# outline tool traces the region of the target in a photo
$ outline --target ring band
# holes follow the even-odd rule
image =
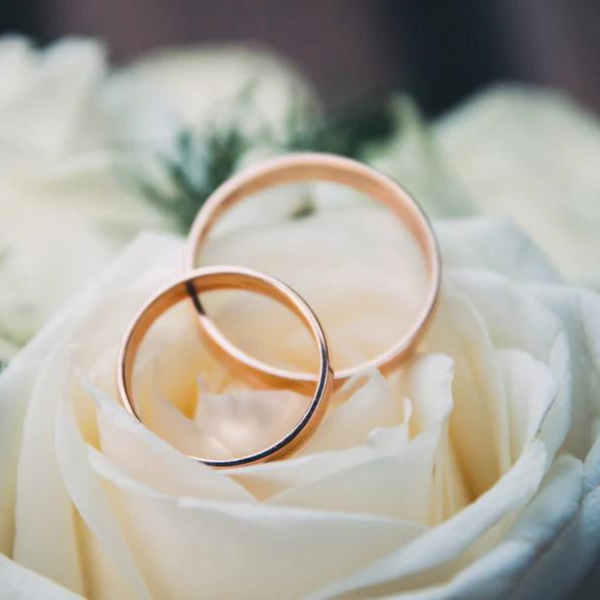
[[[275,299],[293,311],[308,328],[319,349],[319,366],[313,398],[305,412],[293,429],[275,443],[255,453],[231,460],[213,460],[204,457],[190,456],[195,460],[214,467],[235,467],[279,458],[300,446],[318,425],[324,415],[332,390],[332,376],[326,339],[320,323],[306,302],[295,292],[279,280],[249,269],[236,267],[206,267],[193,271],[162,290],[143,306],[129,327],[123,339],[118,362],[117,385],[120,398],[126,409],[141,422],[133,396],[132,383],[135,358],[144,337],[157,318],[174,305],[191,297],[195,304],[199,302],[196,294],[219,289],[240,289],[254,292]],[[253,359],[234,347],[234,352],[227,351],[219,353],[230,366],[238,366],[247,362],[252,363]],[[206,338],[209,343],[217,330],[207,318],[200,329],[211,334]],[[213,350],[219,350],[218,344]]]
[[[439,293],[441,270],[441,262],[437,241],[427,218],[412,197],[393,180],[360,162],[334,155],[315,153],[300,153],[272,159],[235,175],[214,192],[199,211],[190,231],[185,265],[186,269],[194,269],[201,248],[213,228],[224,212],[247,197],[270,187],[308,180],[324,180],[348,186],[368,195],[390,209],[411,231],[418,243],[426,260],[429,284],[426,297],[421,311],[408,332],[388,350],[368,361],[353,367],[334,371],[334,389],[338,388],[351,377],[364,374],[376,369],[386,374],[398,366],[415,347],[434,311]],[[248,357],[243,354],[214,327],[204,312],[202,305],[198,302],[197,308],[201,324],[213,347],[240,360],[242,364],[238,371],[245,371],[246,376],[267,381],[269,385],[306,391],[317,382],[312,374],[286,371]]]

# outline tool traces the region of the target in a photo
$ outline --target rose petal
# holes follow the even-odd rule
[[[258,452],[276,443],[295,427],[308,407],[309,399],[301,395],[285,390],[256,390],[214,394],[205,391],[201,393],[194,421],[217,439],[230,450],[235,458]]]
[[[379,560],[311,596],[312,599],[346,595],[371,595],[410,589],[447,578],[449,573],[461,567],[461,557],[475,541],[513,512],[521,508],[531,499],[536,492],[543,476],[547,457],[543,444],[533,441],[522,454],[517,463],[493,487],[471,504],[453,517]]]
[[[568,334],[570,360],[568,365],[569,371],[569,379],[574,399],[572,410],[572,425],[564,447],[576,456],[584,458],[598,436],[597,422],[600,417],[600,330],[600,301],[597,295],[586,290],[570,289],[561,289],[555,286],[535,286],[531,290],[537,299],[559,316]]]
[[[13,600],[29,600],[33,598],[44,598],[44,600],[81,600],[83,597],[67,590],[59,585],[33,571],[28,569],[17,563],[0,553],[0,580],[2,583],[2,594],[5,598]]]
[[[551,458],[563,443],[570,427],[572,396],[570,385],[570,361],[567,335],[563,324],[558,317],[531,296],[520,290],[505,278],[481,271],[457,271],[453,272],[451,278],[470,299],[484,319],[491,339],[495,348],[519,348],[549,366],[558,384],[558,394],[546,416],[539,437],[544,442]]]
[[[428,435],[431,444],[436,446],[433,467],[426,467],[433,470],[433,480],[430,492],[429,509],[429,522],[433,525],[449,517],[466,506],[470,500],[470,493],[466,484],[464,473],[459,466],[456,448],[450,437],[449,425],[455,402],[453,395],[453,382],[455,374],[455,364],[449,356],[429,354],[417,357],[398,372],[398,393],[409,396],[413,410],[411,417],[411,436],[425,435],[433,429],[434,435]]]
[[[119,577],[115,584],[119,586],[125,585],[130,596],[133,592],[138,598],[150,598],[151,596],[134,558],[117,523],[111,501],[101,481],[90,467],[88,460],[88,451],[78,431],[70,401],[64,398],[56,414],[55,424],[56,434],[56,459],[60,470],[60,481],[67,488],[70,499],[90,531],[99,541],[105,553],[110,556],[111,570],[119,573]]]
[[[429,524],[433,468],[437,437],[433,431],[422,435],[410,443],[403,442],[397,428],[380,430],[372,435],[372,454],[336,472],[301,485],[296,485],[271,497],[268,501],[270,505],[301,507],[346,512],[354,514],[363,513]],[[387,434],[388,440],[381,440],[382,434]],[[383,450],[377,445],[384,445]]]
[[[93,42],[74,38],[59,42],[43,53],[37,61],[29,60],[27,78],[23,77],[9,99],[5,97],[2,108],[2,122],[0,126],[0,138],[19,145],[25,144],[35,151],[46,153],[62,152],[68,147],[74,147],[86,137],[93,119],[83,120],[83,115],[90,110],[95,92],[105,71],[104,56],[101,46]]]
[[[291,118],[314,116],[316,102],[314,94],[305,80],[279,58],[267,52],[240,45],[207,45],[194,48],[156,52],[130,65],[111,79],[104,101],[115,138],[119,140],[156,141],[171,135],[184,127],[194,127],[202,130],[213,127],[218,123],[227,125],[232,118],[239,120],[242,131],[260,141],[270,133],[286,140],[289,133]],[[195,74],[189,77],[190,70]]]
[[[11,555],[14,539],[14,511],[16,492],[17,469],[22,441],[23,428],[32,391],[35,375],[40,366],[37,361],[31,361],[15,360],[2,374],[0,378],[0,440],[2,444],[2,450],[0,454],[0,553]]]
[[[23,431],[23,439],[18,467],[15,509],[15,534],[12,558],[21,564],[72,590],[82,593],[84,589],[77,544],[77,536],[69,498],[62,481],[53,448],[55,443],[54,429],[47,424],[56,413],[60,396],[47,390],[68,389],[72,364],[71,352],[59,347],[39,371],[31,396]]]
[[[405,413],[402,398],[394,395],[390,386],[380,373],[375,372],[365,383],[341,402],[333,400],[334,403],[320,426],[302,449],[299,454],[305,456],[320,452],[327,451],[341,450],[361,445],[365,442],[374,429],[384,427],[392,427],[402,424],[408,425],[408,417]]]
[[[490,217],[475,217],[467,219],[436,222],[435,228],[442,251],[444,270],[457,268],[466,269],[470,268],[491,270],[517,281],[560,283],[561,278],[556,269],[530,238],[510,220]],[[503,248],[500,253],[497,248]]]
[[[32,58],[32,48],[30,43],[25,37],[17,35],[11,35],[7,36],[3,36],[0,42],[0,67],[5,76],[4,84],[0,93],[0,109],[5,102],[9,102],[22,87],[24,81],[30,73]]]
[[[573,569],[580,572],[578,560],[565,554],[561,560],[548,560],[548,543],[555,543],[555,536],[563,532],[560,538],[564,538],[564,529],[572,526],[580,505],[582,473],[581,462],[568,457],[561,457],[553,466],[540,492],[526,508],[509,534],[486,554],[462,570],[447,583],[402,594],[402,598],[414,600],[438,600],[474,596],[483,599],[513,597],[525,600],[531,598],[563,598],[569,593],[574,579],[568,571]],[[551,571],[547,567],[542,575],[538,567],[544,564],[552,564]],[[562,548],[568,547],[561,543]]]
[[[511,349],[505,349],[497,351],[497,357],[504,381],[509,412],[509,427],[511,460],[514,464],[527,444],[532,441],[541,429],[544,421],[558,393],[557,383],[548,365],[534,359],[524,352]]]
[[[437,123],[434,132],[442,151],[444,161],[461,180],[478,210],[490,214],[510,216],[541,245],[544,250],[570,279],[594,285],[598,284],[598,271],[595,258],[599,250],[597,233],[600,221],[597,201],[600,177],[597,165],[600,160],[600,128],[596,116],[563,95],[530,86],[500,85],[485,91]]]
[[[436,512],[437,500],[431,493],[447,473],[445,465],[437,465],[434,474],[434,461],[439,456],[451,456],[454,450],[445,443],[444,431],[452,403],[450,389],[452,370],[446,357],[425,356],[418,359],[407,377],[396,381],[396,398],[390,397],[390,388],[378,374],[342,403],[334,405],[320,429],[295,458],[273,464],[259,465],[232,472],[233,476],[270,504],[319,508],[375,514],[430,523],[432,511]],[[399,410],[402,398],[410,398],[410,405],[419,407],[416,423],[411,428],[418,437],[408,441],[408,419],[413,411],[403,414]],[[449,488],[451,494],[459,494],[464,502],[465,493],[460,494],[460,478],[457,489]],[[375,421],[378,416],[384,419]]]
[[[127,413],[116,403],[97,390],[89,389],[89,393],[94,395],[97,404],[101,449],[106,457],[132,476],[152,487],[166,493],[227,500],[247,501],[253,498],[240,487],[236,485],[222,472],[214,470],[190,460],[154,434]]]
[[[361,515],[269,507],[258,504],[238,504],[206,501],[184,497],[172,497],[157,493],[134,481],[111,465],[98,452],[90,455],[92,467],[105,478],[115,505],[121,516],[121,525],[154,594],[159,597],[172,596],[235,597],[242,588],[248,596],[264,598],[287,596],[298,597],[305,594],[316,585],[333,581],[342,574],[348,574],[359,566],[379,556],[395,545],[404,543],[422,531],[417,526],[397,521]]]
[[[490,337],[484,320],[467,297],[446,289],[440,304],[438,315],[426,342],[430,349],[450,355],[457,365],[453,388],[455,399],[454,408],[450,420],[450,430],[459,461],[463,466],[467,486],[474,498],[489,489],[511,466],[509,444],[509,422],[506,392]]]

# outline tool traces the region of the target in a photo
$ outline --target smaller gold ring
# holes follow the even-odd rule
[[[427,294],[420,312],[405,335],[383,353],[361,364],[334,371],[334,388],[338,388],[351,378],[377,369],[386,374],[399,366],[411,353],[422,336],[435,310],[439,293],[441,274],[441,260],[436,238],[427,218],[415,200],[398,183],[374,169],[354,160],[335,155],[319,153],[296,153],[273,158],[239,173],[228,180],[213,193],[199,211],[190,231],[185,262],[185,270],[194,269],[200,251],[220,217],[232,207],[252,195],[270,187],[310,180],[324,180],[348,186],[369,196],[389,209],[411,232],[419,245],[425,259],[428,281]],[[237,369],[239,374],[255,381],[263,381],[271,386],[305,391],[315,384],[314,374],[288,371],[248,357],[227,340],[206,316],[202,305],[198,302],[197,307],[201,325],[213,348],[236,357],[242,362]]]
[[[136,315],[123,338],[118,361],[117,384],[120,399],[129,413],[142,422],[133,397],[132,382],[135,359],[140,346],[148,330],[160,315],[179,302],[190,298],[198,305],[198,293],[221,289],[237,289],[251,291],[274,299],[291,309],[301,320],[309,330],[319,349],[319,365],[316,386],[312,400],[297,424],[289,432],[276,442],[257,452],[236,459],[218,460],[195,456],[190,457],[209,466],[223,468],[240,466],[279,458],[298,448],[311,434],[323,418],[332,390],[332,375],[326,338],[319,321],[305,301],[291,288],[277,279],[249,269],[237,267],[221,266],[196,269],[162,290],[146,303]],[[237,350],[237,357],[222,350],[215,344],[212,349],[231,366],[239,365],[242,352]],[[252,360],[251,357],[243,356],[243,360]],[[206,340],[211,343],[211,338],[206,335]]]

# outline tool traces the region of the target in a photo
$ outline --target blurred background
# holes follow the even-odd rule
[[[4,0],[0,5],[0,31],[26,33],[43,44],[71,33],[98,37],[106,41],[114,63],[130,60],[150,49],[207,42],[250,42],[282,52],[313,81],[330,110],[353,103],[383,101],[391,90],[403,89],[411,93],[428,116],[437,115],[488,83],[505,79],[533,82],[565,90],[593,110],[600,113],[600,3],[596,0],[458,0],[449,3],[429,0],[226,0],[217,1],[173,0]]]

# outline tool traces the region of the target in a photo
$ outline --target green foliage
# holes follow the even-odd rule
[[[163,154],[158,156],[169,184],[168,191],[153,185],[141,175],[138,182],[146,197],[156,205],[172,214],[180,230],[184,232],[189,228],[199,208],[214,190],[234,173],[237,163],[248,147],[248,141],[238,129],[232,128],[213,131],[202,137],[195,134],[191,131],[182,131],[176,137],[174,151],[169,154]]]
[[[126,179],[150,202],[171,216],[181,232],[187,232],[197,212],[210,195],[237,170],[244,155],[254,148],[265,149],[274,154],[297,151],[313,151],[334,153],[357,158],[363,145],[390,135],[393,129],[393,117],[387,108],[371,105],[341,110],[324,117],[311,115],[302,107],[295,107],[287,119],[285,140],[275,133],[248,100],[248,94],[244,93],[230,108],[231,118],[213,120],[222,124],[200,130],[187,129],[178,133],[170,150],[139,149],[143,160],[135,160],[125,171]],[[308,205],[293,216],[301,218],[312,212]],[[245,125],[248,121],[259,124],[250,135]]]
[[[354,158],[359,158],[361,149],[367,144],[383,139],[389,136],[393,130],[394,124],[393,116],[387,107],[373,104],[351,106],[292,129],[293,134],[286,149],[290,151],[311,151],[332,153]]]

